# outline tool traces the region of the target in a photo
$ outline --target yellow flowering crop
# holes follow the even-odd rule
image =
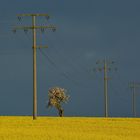
[[[140,119],[136,118],[102,118],[82,117],[38,117],[38,119],[33,121],[31,117],[14,117],[8,116],[10,117],[4,116],[6,117],[0,117],[0,140],[140,140]]]

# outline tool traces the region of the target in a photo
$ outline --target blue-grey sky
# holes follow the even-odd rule
[[[96,61],[104,59],[106,57],[116,62],[113,67],[118,67],[118,72],[114,71],[107,73],[110,79],[108,83],[109,105],[109,116],[132,116],[131,100],[132,95],[128,83],[132,81],[140,82],[140,78],[139,74],[140,70],[139,54],[140,50],[140,1],[136,0],[68,0],[45,0],[30,0],[26,1],[12,0],[0,0],[0,67],[0,115],[32,115],[32,34],[30,30],[26,35],[23,31],[19,31],[15,34],[12,33],[12,28],[15,26],[31,25],[31,19],[25,17],[19,22],[16,17],[17,14],[28,13],[48,13],[52,18],[48,21],[41,17],[37,19],[37,25],[43,25],[54,24],[57,28],[56,32],[47,31],[42,34],[39,30],[37,33],[37,45],[48,45],[48,48],[41,50],[49,57],[50,61],[37,49],[37,54],[38,100],[38,114],[41,115],[57,116],[55,109],[47,110],[45,107],[48,97],[47,93],[49,88],[55,86],[59,86],[67,89],[68,93],[71,97],[69,103],[64,105],[66,116],[104,116],[104,110],[103,77],[103,72],[94,72],[93,69],[97,67]],[[140,116],[140,90],[137,89],[136,102],[138,116]]]

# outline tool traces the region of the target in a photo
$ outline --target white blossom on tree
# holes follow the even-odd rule
[[[63,108],[61,107],[61,103],[65,103],[69,100],[69,96],[66,94],[66,90],[62,88],[58,87],[54,87],[50,89],[49,88],[48,95],[49,98],[48,107],[54,107],[58,110],[59,114],[59,116],[63,116],[63,112],[64,112]]]

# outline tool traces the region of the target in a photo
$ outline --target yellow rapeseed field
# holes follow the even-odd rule
[[[13,116],[6,117],[8,116],[4,116],[0,117],[0,140],[140,140],[140,119],[136,118],[103,118],[81,117],[62,117],[64,118],[56,117],[38,117],[38,119],[34,121],[33,122],[32,117],[17,117]]]

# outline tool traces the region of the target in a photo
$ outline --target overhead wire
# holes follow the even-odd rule
[[[60,74],[64,76],[68,78],[66,79],[68,79],[75,82],[75,83],[83,86],[87,88],[87,87],[90,88],[88,86],[82,83],[81,82],[80,80],[80,82],[76,80],[74,80],[74,79],[71,75],[70,77],[68,73],[63,71],[64,72],[60,72],[62,73]],[[58,68],[58,65],[57,67],[55,62],[54,64],[54,60],[53,62],[48,53],[47,54],[47,55],[42,51],[41,53],[46,57],[47,57],[48,61],[56,68]],[[50,42],[51,48],[55,49],[55,52],[60,52],[60,49],[58,49],[55,47],[54,46],[54,45],[50,39],[48,39],[49,44]],[[73,63],[69,64],[71,68],[71,69],[76,71],[75,67],[71,64]],[[67,58],[65,57],[63,57],[63,60],[67,60]],[[63,55],[59,55],[59,59],[61,56]],[[49,38],[48,35],[47,38]],[[79,72],[80,71],[76,72],[79,73]],[[84,81],[86,80],[81,80],[83,81]],[[59,70],[61,71],[63,70]],[[68,61],[67,62],[68,64]]]
[[[59,70],[59,73],[68,80],[79,86],[80,84],[75,80],[69,77],[71,76],[67,75],[69,74],[65,72],[60,69],[60,67],[58,67],[56,63],[51,59],[49,55],[45,53],[40,49],[39,48],[40,53],[46,58],[47,58],[47,59],[50,63],[51,64],[52,64],[55,69]]]
[[[90,76],[88,78],[91,78],[91,76],[93,76],[93,75],[91,75],[91,73],[90,73],[92,70],[85,69],[85,67],[82,66],[80,63],[76,63],[76,68],[75,65],[73,65],[73,61],[70,61],[70,59],[69,59],[69,63],[71,65],[72,69],[75,69],[78,73],[81,73],[83,71],[84,73],[86,73],[86,77],[88,75]],[[60,51],[61,49],[59,48],[58,50],[57,47],[54,47],[54,45],[53,42],[49,39],[48,41],[49,41],[50,44],[51,44],[51,47],[53,47],[54,49],[57,50],[57,52],[62,52]],[[63,59],[67,61],[68,64],[68,58],[67,57],[65,57],[65,55],[63,55]],[[59,55],[60,58],[62,55]],[[77,68],[80,68],[80,71]],[[62,46],[62,44],[59,45]],[[48,39],[49,37],[47,36]],[[77,60],[77,59],[74,59]],[[58,38],[58,37],[57,37]],[[61,39],[62,40],[62,39]],[[62,42],[62,41],[61,41]]]

